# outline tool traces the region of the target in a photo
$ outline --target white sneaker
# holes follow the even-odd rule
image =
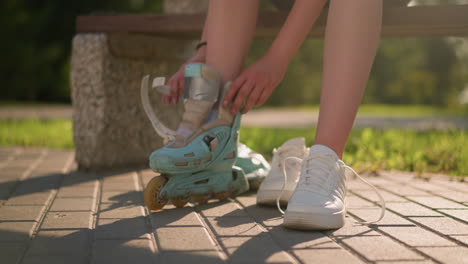
[[[281,147],[273,150],[273,158],[270,172],[269,173],[260,186],[257,195],[257,204],[275,205],[278,197],[281,195],[279,203],[286,204],[290,198],[295,188],[300,175],[301,165],[297,160],[297,159],[284,162],[287,157],[295,157],[301,160],[307,156],[309,150],[306,147],[304,138],[294,138],[285,142]],[[283,172],[283,164],[285,164],[285,169],[287,174],[287,178],[285,182],[285,176]]]
[[[346,212],[345,203],[346,188],[345,183],[346,179],[345,172],[346,165],[341,161],[333,150],[323,145],[313,145],[310,149],[309,156],[303,160],[300,177],[296,188],[288,204],[284,217],[284,225],[289,228],[318,230],[321,229],[336,229],[343,226]]]

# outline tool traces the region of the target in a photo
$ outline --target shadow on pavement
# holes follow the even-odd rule
[[[217,216],[206,216],[205,212],[210,209],[230,203],[230,201],[220,202],[211,202],[202,206],[167,209],[144,216],[133,217],[130,215],[123,219],[113,218],[100,218],[100,214],[116,209],[143,206],[142,191],[127,191],[108,197],[104,207],[97,210],[98,220],[96,229],[40,229],[35,239],[29,242],[29,234],[1,228],[1,224],[7,222],[22,222],[13,220],[0,221],[0,241],[13,244],[21,249],[28,249],[25,258],[54,258],[62,263],[83,258],[84,262],[101,263],[107,262],[114,263],[216,263],[223,262],[214,248],[195,250],[176,250],[172,247],[167,248],[158,238],[157,229],[165,227],[191,227],[191,224],[173,225],[195,211],[199,211],[213,234],[217,244],[228,257],[228,262],[242,263],[250,259],[260,263],[268,261],[274,256],[289,261],[286,255],[277,256],[282,252],[305,249],[341,249],[337,243],[346,245],[346,240],[358,236],[368,236],[368,233],[376,228],[348,236],[335,236],[332,231],[320,232],[316,231],[308,232],[287,229],[281,226],[282,218],[276,207],[268,207],[253,205],[242,207]],[[67,174],[54,173],[41,175],[20,182],[14,181],[0,182],[0,188],[14,188],[13,197],[77,185],[121,174],[132,171],[120,171],[101,173],[89,173],[74,171]],[[152,244],[152,235],[155,235],[156,246]],[[182,231],[173,235],[185,235]],[[189,241],[195,244],[199,241]],[[333,236],[335,241],[329,237]]]
[[[127,173],[135,172],[135,170],[119,170],[107,172],[99,172],[95,173],[78,171],[75,170],[68,173],[62,173],[58,172],[54,173],[49,173],[41,175],[34,175],[23,180],[18,180],[19,176],[13,179],[0,182],[0,199],[2,195],[9,198],[35,193],[49,191],[53,189],[85,184],[100,179],[98,178],[103,178],[111,177]]]

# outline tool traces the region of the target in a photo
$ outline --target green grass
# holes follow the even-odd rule
[[[440,131],[417,131],[394,129],[385,130],[367,129],[353,131],[350,136],[343,159],[348,164],[357,170],[374,172],[380,170],[397,170],[417,172],[445,173],[446,174],[464,176],[468,175],[468,150],[467,146],[468,132],[455,130],[446,132]],[[280,146],[286,140],[293,137],[305,137],[308,145],[312,145],[315,131],[307,129],[275,129],[253,128],[242,128],[241,133],[241,141],[253,149],[263,154],[269,159],[271,155],[272,148]]]
[[[32,101],[22,101],[4,100],[0,100],[0,107],[9,106],[17,106],[21,107],[24,106],[28,107],[45,106],[54,106],[58,105],[60,106],[64,106],[68,105],[71,106],[71,103],[63,102],[52,102]]]
[[[468,117],[468,108],[460,106],[457,108],[450,109],[445,107],[441,107],[425,105],[396,105],[374,104],[364,104],[359,107],[358,116],[368,116],[391,117]]]
[[[440,107],[424,105],[395,105],[373,104],[364,104],[359,107],[358,116],[373,116],[396,117],[432,117],[455,116],[465,116],[468,114],[462,109],[455,109],[451,110],[444,107]]]
[[[428,105],[417,105],[413,104],[409,105],[381,104],[362,104],[359,108],[358,116],[365,117],[468,117],[468,107],[459,106],[453,109],[450,109],[446,107],[440,107]],[[68,103],[30,101],[32,102],[24,101],[14,101],[0,100],[0,107],[13,106],[23,107],[52,106],[61,106],[72,105]],[[318,112],[319,108],[319,105],[300,105],[296,106],[265,106],[260,109],[281,109],[304,110],[308,110]]]
[[[468,175],[468,150],[467,146],[468,132],[455,130],[445,132],[441,131],[417,131],[394,129],[385,130],[367,129],[353,131],[347,144],[344,161],[359,171],[375,171],[383,169],[387,170],[392,169],[406,171],[440,173],[463,176]],[[0,120],[0,146],[28,146],[73,149],[72,132],[72,125],[70,120]],[[270,159],[272,149],[279,146],[288,139],[294,137],[305,137],[308,145],[312,144],[315,131],[307,129],[276,129],[254,128],[241,128],[241,141]]]
[[[425,105],[398,105],[376,104],[362,104],[359,108],[358,116],[363,117],[401,117],[457,117],[468,117],[468,108],[459,107],[455,109],[449,109],[445,107],[441,107]],[[319,112],[319,105],[301,105],[303,106],[290,107],[292,106],[278,107],[266,107],[266,109],[286,109],[307,110]]]
[[[61,148],[65,148],[69,149],[73,148],[72,133],[72,124],[70,120],[64,120],[57,119],[53,120],[0,120],[0,146],[29,146],[38,147]]]

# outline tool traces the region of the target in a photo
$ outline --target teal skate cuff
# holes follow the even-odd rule
[[[185,66],[184,73],[184,83],[185,89],[183,98],[186,99],[205,100],[203,101],[217,102],[219,95],[220,80],[221,78],[219,72],[214,68],[208,65],[201,63],[193,63]]]
[[[202,77],[202,73],[201,68],[202,70],[202,64],[200,63],[193,63],[185,66],[184,73],[184,77]]]

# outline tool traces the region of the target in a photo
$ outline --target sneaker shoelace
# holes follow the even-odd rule
[[[318,192],[323,195],[328,195],[330,190],[326,190],[326,185],[328,180],[330,169],[326,166],[322,166],[329,160],[322,156],[317,156],[315,157],[308,157],[304,158],[302,162],[305,162],[307,166],[305,166],[304,171],[303,183],[296,188],[303,189],[310,191],[302,187],[313,186],[317,187]],[[322,173],[316,173],[320,171]]]
[[[376,187],[370,183],[362,177],[352,168],[344,163],[342,160],[337,161],[346,169],[350,170],[355,176],[367,185],[371,187],[375,193],[376,193],[380,200],[381,213],[377,220],[371,221],[356,221],[357,224],[367,225],[379,222],[383,218],[385,214],[386,208],[385,201],[384,199]],[[287,180],[286,163],[287,160],[294,160],[299,162],[303,162],[303,160],[299,158],[295,157],[287,157],[282,161],[283,179],[283,184],[280,192],[276,200],[276,204],[279,212],[283,215],[285,213],[282,209],[280,205],[280,199],[285,188]],[[311,175],[305,176],[305,182],[308,184],[312,184],[321,187],[326,182],[328,174],[328,170],[318,165],[318,169],[327,172],[320,177],[320,182],[314,180],[310,180]],[[309,171],[313,168],[307,168],[306,171]]]
[[[300,155],[297,147],[283,147],[278,149],[273,149],[273,154],[278,157],[276,158],[279,160],[283,160],[286,158],[285,155]],[[278,165],[281,169],[282,168],[284,164],[280,162],[279,161]]]

